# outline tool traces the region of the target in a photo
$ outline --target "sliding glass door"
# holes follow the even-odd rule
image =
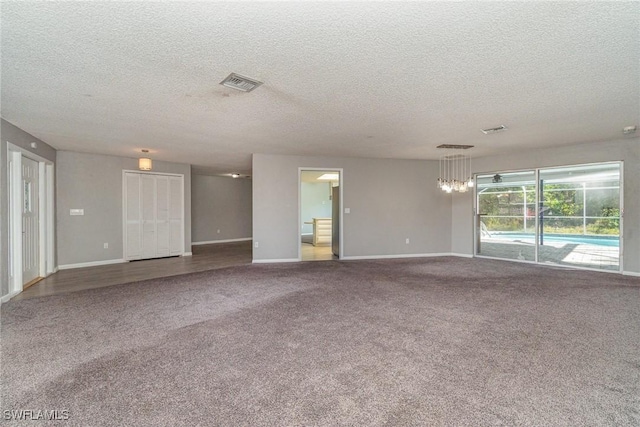
[[[535,215],[536,195],[536,188],[535,171],[525,171],[520,172],[480,175],[476,177],[477,197],[476,236],[476,254],[499,258],[535,261],[535,253],[536,219]]]
[[[476,255],[505,259],[512,259],[585,268],[620,271],[621,245],[621,163],[604,163],[600,164],[560,167],[517,172],[476,175]]]
[[[540,170],[539,182],[541,206],[540,210],[539,243],[539,262],[608,270],[620,270],[620,165],[616,163],[566,167]]]

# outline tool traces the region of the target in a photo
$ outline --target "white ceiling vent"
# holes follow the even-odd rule
[[[247,92],[251,91],[262,84],[262,82],[236,74],[237,73],[232,73],[219,84],[225,85],[224,86],[242,91]]]
[[[503,131],[507,129],[508,128],[504,125],[500,125],[500,126],[492,128],[484,129],[480,130],[485,134],[491,134]]]

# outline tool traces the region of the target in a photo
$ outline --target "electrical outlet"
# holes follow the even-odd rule
[[[258,248],[259,246],[259,242],[255,242],[254,245],[255,248]]]
[[[103,246],[104,249],[108,249],[108,243],[104,243]]]
[[[410,239],[408,238],[407,237],[405,243],[408,244],[410,243]]]

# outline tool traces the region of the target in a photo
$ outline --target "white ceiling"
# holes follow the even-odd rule
[[[435,147],[443,143],[476,145],[469,153],[475,157],[501,151],[623,138],[622,127],[640,123],[640,2],[478,2],[373,3],[243,2],[216,3],[130,2],[1,2],[2,117],[58,149],[136,157],[141,148],[149,148],[152,158],[193,164],[196,170],[249,173],[252,153],[431,159],[441,155]],[[265,82],[253,92],[243,93],[218,85],[232,71]],[[479,129],[505,124],[507,132],[485,136]]]

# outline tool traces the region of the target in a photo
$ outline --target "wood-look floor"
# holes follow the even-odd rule
[[[133,282],[194,272],[206,271],[219,268],[251,264],[252,260],[252,241],[192,246],[193,255],[189,257],[176,257],[138,261],[100,266],[63,270],[57,272],[35,283],[13,298],[15,300],[54,295]],[[332,254],[331,246],[314,246],[307,243],[302,243],[302,261],[317,261],[338,259]]]
[[[58,294],[133,282],[143,280],[209,270],[225,267],[252,264],[252,241],[192,246],[193,255],[186,257],[177,257],[138,261],[101,266],[64,270],[59,271],[33,285],[11,300],[17,300]]]

